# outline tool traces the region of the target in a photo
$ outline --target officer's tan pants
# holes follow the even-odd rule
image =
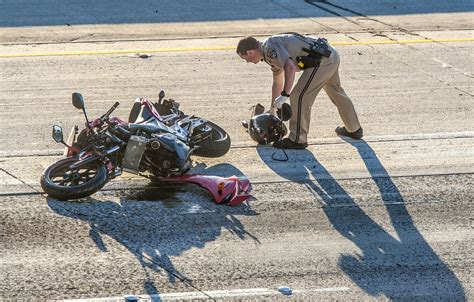
[[[293,114],[290,120],[290,133],[289,138],[293,141],[299,143],[306,143],[310,124],[311,112],[311,108],[320,90],[324,89],[331,100],[336,106],[339,112],[341,118],[346,128],[350,132],[356,131],[360,128],[360,124],[352,102],[346,94],[341,86],[338,69],[340,62],[339,55],[335,49],[331,47],[332,53],[330,57],[322,59],[319,67],[305,69],[291,92],[290,99]]]

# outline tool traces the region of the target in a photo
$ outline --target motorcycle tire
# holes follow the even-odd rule
[[[197,143],[198,149],[194,150],[193,154],[198,156],[205,157],[211,157],[209,158],[224,156],[229,150],[231,145],[231,141],[230,137],[227,132],[217,125],[213,123],[208,121],[208,123],[212,128],[211,136]]]
[[[108,182],[108,173],[105,165],[99,161],[93,162],[81,167],[77,171],[73,171],[68,167],[73,163],[78,161],[77,157],[69,157],[60,160],[47,167],[41,178],[41,185],[44,191],[51,197],[61,200],[77,199],[89,196],[101,189]]]

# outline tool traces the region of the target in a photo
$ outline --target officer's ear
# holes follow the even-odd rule
[[[243,59],[245,58],[242,56],[248,56],[249,55],[248,51],[243,51],[245,52],[239,53],[237,54]]]
[[[253,55],[255,53],[256,49],[251,49],[246,51],[247,56]]]

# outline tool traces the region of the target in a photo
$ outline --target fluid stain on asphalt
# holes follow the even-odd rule
[[[166,207],[172,208],[177,206],[184,201],[177,197],[178,193],[182,193],[186,192],[185,186],[154,185],[138,190],[130,190],[125,192],[124,197],[130,200],[137,201],[155,201],[160,202]]]

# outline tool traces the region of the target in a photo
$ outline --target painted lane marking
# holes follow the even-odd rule
[[[407,134],[384,135],[364,137],[364,141],[368,143],[397,142],[424,140],[435,140],[458,139],[467,139],[474,138],[474,131],[462,131],[460,132],[441,132],[429,133]],[[42,156],[46,157],[55,156],[61,156],[64,150],[65,149],[50,149],[46,150],[42,149],[22,149],[10,151],[0,151],[0,158],[10,158],[33,157],[37,157]],[[348,144],[337,137],[324,138],[313,139],[307,143],[311,146]],[[240,144],[236,143],[231,146],[232,149],[243,149],[247,148],[251,149],[255,149],[255,144]]]
[[[215,299],[230,298],[256,297],[267,296],[283,296],[277,289],[263,288],[251,288],[249,289],[221,290],[212,291],[194,292],[170,293],[151,295],[142,295],[136,296],[140,299],[137,301],[165,301],[180,300],[209,299],[210,296]],[[331,287],[329,288],[306,289],[298,290],[293,290],[293,295],[297,294],[322,293],[327,292],[341,292],[351,290],[347,287]],[[107,302],[124,301],[124,297],[105,297],[101,298],[79,299],[64,300],[62,301],[75,302]]]
[[[99,55],[122,54],[145,53],[183,52],[196,51],[209,51],[230,50],[234,50],[236,46],[216,46],[212,47],[191,47],[169,48],[147,49],[121,50],[84,51],[55,52],[35,53],[24,53],[0,54],[0,58],[36,57],[48,56],[67,56],[90,55]],[[408,40],[400,40],[394,41],[390,40],[378,41],[346,41],[332,42],[331,45],[364,45],[387,44],[408,44],[431,43],[435,43],[466,42],[474,42],[474,38],[445,38],[441,39],[430,39]]]

